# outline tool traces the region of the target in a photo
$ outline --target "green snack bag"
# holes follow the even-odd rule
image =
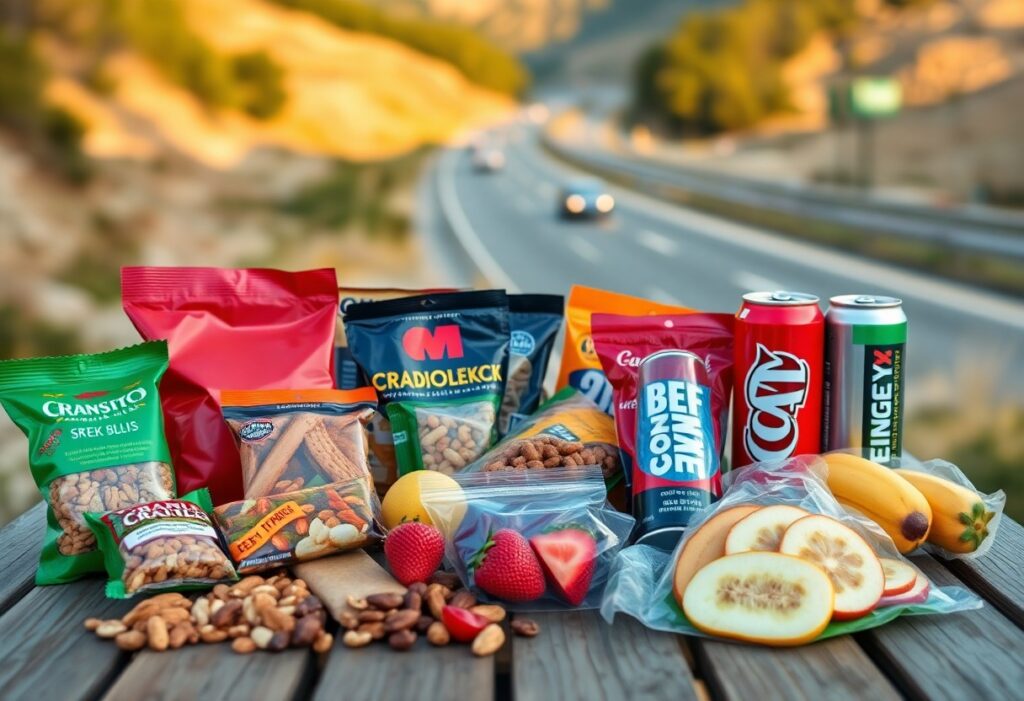
[[[105,594],[111,598],[126,598],[145,592],[208,588],[219,582],[237,580],[237,574],[221,547],[219,539],[210,517],[212,505],[208,489],[199,489],[178,499],[170,499],[141,504],[105,513],[86,513],[85,518],[97,541],[109,578]]]
[[[87,512],[102,512],[175,497],[175,482],[163,429],[163,417],[156,384],[168,366],[167,342],[155,341],[98,354],[0,361],[0,401],[13,421],[28,436],[30,471],[47,504],[47,531],[36,576],[37,585],[66,583],[103,569],[103,561],[83,514]]]

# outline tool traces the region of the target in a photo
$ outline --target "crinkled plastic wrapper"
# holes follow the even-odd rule
[[[865,518],[847,511],[834,499],[826,484],[828,465],[818,456],[799,456],[782,462],[754,464],[726,475],[726,490],[722,499],[693,517],[684,538],[671,554],[649,546],[637,545],[622,550],[616,559],[601,605],[602,616],[611,623],[616,613],[624,613],[634,617],[650,628],[700,637],[714,638],[693,626],[677,603],[673,594],[674,566],[686,542],[699,527],[719,511],[742,505],[789,505],[834,518],[861,535],[880,557],[892,558],[911,564],[899,554],[891,540],[876,524]],[[943,614],[976,609],[982,606],[982,600],[963,587],[951,586],[940,587],[932,583],[926,600],[920,603],[888,606],[876,609],[863,617],[846,621],[832,621],[814,641],[881,626],[901,615]]]
[[[498,601],[475,586],[469,563],[493,533],[501,529],[513,529],[528,539],[536,535],[567,528],[580,529],[589,532],[596,542],[596,560],[592,582],[584,601],[576,608],[556,596],[550,584],[542,597],[534,601],[506,605],[510,609],[524,611],[598,608],[616,554],[627,541],[635,522],[631,516],[616,511],[608,504],[602,472],[597,466],[573,469],[558,468],[520,472],[457,473],[454,478],[460,485],[459,489],[425,489],[421,497],[432,522],[440,528],[446,539],[446,557],[465,585],[483,601]]]

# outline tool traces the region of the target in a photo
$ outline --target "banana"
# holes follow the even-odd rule
[[[934,475],[905,469],[893,470],[920,491],[930,504],[933,516],[932,526],[927,541],[952,552],[967,553],[977,550],[989,534],[988,525],[995,514],[987,509],[984,503],[977,493],[958,484]]]
[[[919,490],[893,470],[856,456],[844,453],[831,453],[823,456],[829,468],[828,485],[836,499],[843,505],[859,512],[876,523],[891,537],[899,551],[905,554],[913,551],[924,542],[930,530],[932,519],[932,510],[929,503]]]

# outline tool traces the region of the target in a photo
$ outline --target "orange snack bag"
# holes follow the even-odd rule
[[[613,390],[602,369],[600,360],[595,351],[591,333],[591,314],[596,313],[612,313],[636,316],[666,314],[692,313],[696,311],[685,307],[664,304],[629,295],[578,285],[571,288],[566,311],[566,330],[556,391],[568,386],[574,387],[609,414],[613,413]]]

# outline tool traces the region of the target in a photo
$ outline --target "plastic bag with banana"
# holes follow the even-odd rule
[[[782,462],[756,464],[727,474],[725,496],[693,518],[683,540],[671,554],[641,544],[624,549],[618,557],[601,605],[602,615],[610,622],[616,613],[627,613],[652,628],[693,635],[724,638],[777,646],[791,646],[880,626],[901,615],[950,613],[981,607],[979,597],[962,587],[937,587],[914,563],[902,556],[900,549],[921,539],[919,518],[928,519],[928,502],[908,491],[885,497],[906,499],[905,509],[921,511],[904,525],[911,533],[898,545],[876,521],[844,507],[830,489],[840,462],[831,456],[798,456]],[[891,489],[891,485],[875,483],[874,494]],[[847,495],[845,484],[839,494]]]
[[[829,467],[828,486],[841,505],[869,518],[886,531],[901,553],[908,554],[919,548],[948,559],[971,559],[982,556],[992,546],[1007,498],[1002,490],[988,495],[978,491],[961,470],[951,463],[937,459],[921,462],[905,454],[898,469],[888,468],[846,451],[837,451],[822,456]]]

